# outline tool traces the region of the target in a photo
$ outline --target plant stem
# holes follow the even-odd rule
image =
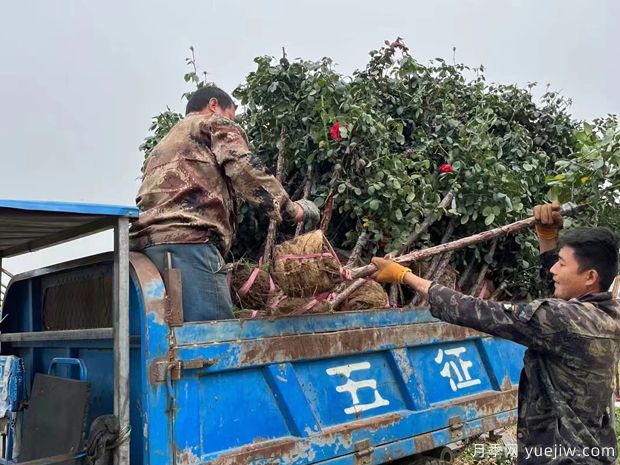
[[[401,285],[396,283],[392,283],[389,287],[389,298],[390,304],[396,307],[398,307],[399,303],[399,297],[401,294]]]
[[[488,272],[490,265],[486,260],[480,271],[476,281],[469,293],[471,296],[477,297],[482,287],[485,278]],[[498,243],[498,236],[493,241],[490,249],[488,253],[489,259],[492,260]]]
[[[364,230],[359,236],[357,241],[355,245],[347,262],[346,267],[353,267],[357,262],[365,245],[368,243],[369,235],[367,230]]]
[[[469,278],[469,277],[473,271],[476,261],[474,256],[470,261],[467,267],[459,279],[458,283],[457,284],[458,288],[462,290],[467,282]]]
[[[263,263],[269,263],[272,256],[278,225],[276,221],[272,219],[269,223],[268,231],[263,256]],[[276,180],[281,181],[283,177],[284,159],[286,137],[286,133],[284,128],[281,129],[279,144],[280,146],[278,151],[276,169]]]
[[[436,272],[438,267],[440,263],[443,259],[443,255],[436,255],[433,259],[425,277],[429,277],[426,279],[429,279],[439,274]],[[457,217],[453,217],[448,224],[441,239],[440,243],[442,244],[446,243],[453,233],[458,219]]]
[[[354,292],[358,289],[365,283],[366,279],[362,278],[356,280],[343,290],[337,293],[335,297],[331,301],[334,310],[341,304]]]
[[[314,173],[312,167],[312,165],[308,165],[308,167],[305,184],[304,185],[302,199],[308,199],[314,182]],[[303,221],[297,225],[295,233],[295,237],[299,236],[303,230]]]
[[[407,239],[404,245],[399,249],[398,253],[401,254],[405,252],[410,249],[413,244],[418,240],[421,235],[425,233],[428,229],[435,221],[433,213],[429,213],[425,218],[418,231],[411,234]],[[454,197],[454,193],[451,189],[438,204],[437,209],[445,209],[451,202]]]
[[[489,300],[497,300],[497,299],[504,291],[507,287],[508,286],[508,282],[507,281],[503,281],[493,293],[490,297]]]
[[[342,168],[342,164],[339,164],[334,171],[333,176],[333,184],[326,199],[320,224],[320,228],[325,234],[327,230],[332,216],[334,200],[335,192],[334,187],[337,181],[341,178]]]

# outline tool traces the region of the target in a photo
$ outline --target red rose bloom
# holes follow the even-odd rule
[[[439,167],[439,171],[442,173],[453,173],[453,169],[451,164],[443,164]]]
[[[340,125],[338,121],[336,121],[332,126],[330,130],[330,137],[338,142],[342,142],[342,138],[340,134]]]

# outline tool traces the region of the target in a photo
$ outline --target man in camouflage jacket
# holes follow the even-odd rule
[[[528,346],[519,383],[518,404],[518,464],[607,464],[616,462],[616,443],[614,417],[613,386],[620,348],[620,306],[607,290],[615,277],[618,267],[618,237],[606,228],[579,228],[567,232],[558,240],[558,232],[562,225],[558,204],[535,206],[536,228],[540,243],[543,276],[549,277],[554,288],[554,298],[539,299],[528,303],[502,303],[474,298],[413,275],[410,270],[388,259],[374,258],[373,263],[379,268],[374,277],[377,281],[405,283],[428,299],[432,315],[444,321],[475,329]]]
[[[140,211],[139,220],[132,224],[130,232],[131,249],[144,252],[162,272],[165,267],[167,253],[171,254],[173,267],[181,270],[185,322],[232,318],[232,304],[226,277],[228,268],[224,261],[233,243],[236,225],[236,200],[238,195],[277,221],[285,220],[296,223],[318,219],[318,209],[309,201],[292,202],[282,186],[255,155],[250,151],[247,136],[241,127],[234,122],[235,106],[230,96],[217,87],[209,86],[197,90],[187,104],[186,115],[157,145],[145,162],[142,182],[136,201]]]

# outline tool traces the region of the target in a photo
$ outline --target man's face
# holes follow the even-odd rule
[[[554,297],[566,300],[579,297],[598,290],[598,276],[594,270],[587,270],[579,271],[579,264],[571,247],[562,247],[559,252],[559,259],[550,270],[552,274],[555,285]]]

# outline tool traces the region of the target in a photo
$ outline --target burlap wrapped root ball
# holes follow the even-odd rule
[[[448,264],[441,272],[439,276],[435,276],[432,278],[434,282],[449,288],[453,289],[456,287],[456,283],[458,279],[458,273],[454,267]],[[422,277],[426,277],[432,262],[432,259],[425,259],[427,260],[412,263],[409,266],[414,274]]]
[[[301,315],[319,313],[328,313],[331,309],[331,305],[325,301],[318,301],[313,297],[299,298],[286,296],[279,290],[277,295],[272,298],[269,303],[269,307],[262,310],[239,309],[235,310],[235,317],[245,319],[266,318],[293,315]]]
[[[388,301],[388,297],[382,285],[372,280],[368,279],[361,287],[352,293],[338,309],[340,311],[345,311],[366,310],[386,308]]]
[[[330,304],[325,301],[321,301],[313,302],[314,297],[306,297],[302,298],[298,297],[285,297],[278,302],[272,310],[272,315],[276,316],[287,315],[292,315],[324,313],[330,312],[331,308]],[[306,307],[312,303],[312,307],[308,308]]]
[[[274,269],[272,275],[279,288],[289,297],[310,297],[331,290],[341,281],[340,274],[340,264],[337,258],[331,254],[331,248],[321,230],[317,230],[277,245],[274,252]],[[312,256],[316,254],[325,254],[325,256]]]
[[[241,309],[245,309],[260,310],[266,308],[269,301],[272,295],[269,273],[263,268],[261,268],[256,264],[249,262],[238,262],[233,265],[231,273],[231,296],[234,304]],[[257,274],[247,293],[243,295],[240,291],[250,278],[252,274],[258,268]]]

